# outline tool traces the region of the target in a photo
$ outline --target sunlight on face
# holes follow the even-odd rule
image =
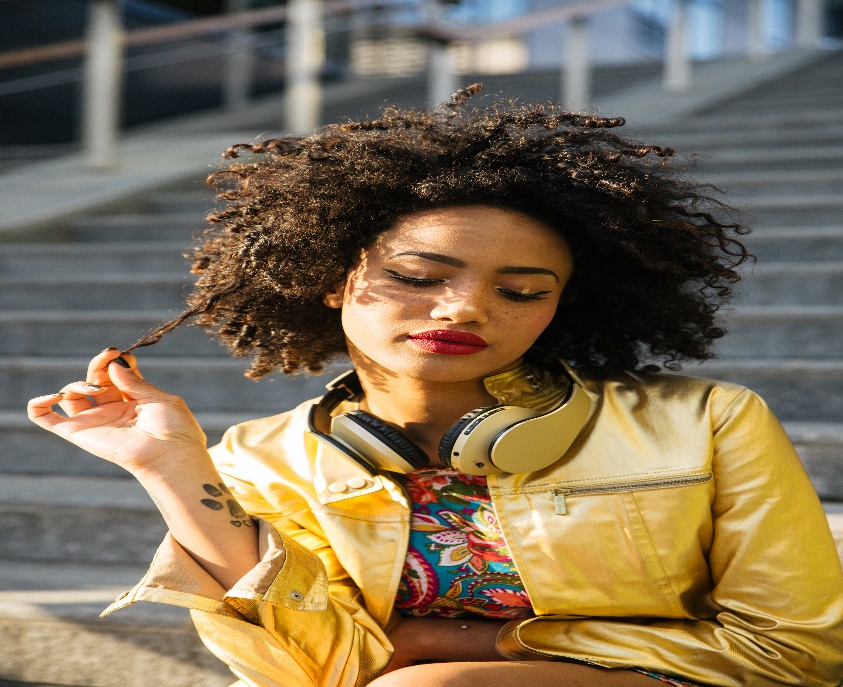
[[[383,372],[434,382],[463,381],[482,378],[513,367],[552,320],[563,288],[573,269],[572,253],[563,238],[548,225],[521,213],[479,205],[444,208],[411,214],[400,219],[366,251],[349,274],[344,288],[324,299],[332,307],[342,307],[342,322],[354,364],[380,367]]]

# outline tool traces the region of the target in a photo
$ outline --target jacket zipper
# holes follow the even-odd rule
[[[667,488],[694,485],[707,482],[712,479],[712,472],[702,475],[623,483],[554,489],[554,503],[557,515],[568,515],[567,503],[566,499],[570,496],[597,495],[608,493],[633,491],[638,490]]]

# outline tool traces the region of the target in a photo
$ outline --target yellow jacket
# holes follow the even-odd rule
[[[843,572],[821,505],[781,426],[756,394],[735,385],[665,374],[621,374],[607,380],[582,382],[592,401],[592,417],[570,451],[554,465],[535,473],[492,476],[487,482],[498,520],[537,617],[509,623],[499,635],[498,651],[514,659],[573,658],[608,667],[642,667],[717,687],[792,685],[839,686],[843,677]],[[108,608],[106,613],[143,599],[189,607],[204,643],[250,687],[349,687],[366,685],[388,663],[391,652],[387,631],[409,537],[409,507],[401,488],[387,475],[372,475],[322,452],[305,432],[308,403],[290,412],[232,427],[212,453],[220,472],[246,511],[259,518],[262,562],[230,590],[221,589],[168,535],[145,578]],[[502,402],[542,408],[562,393],[547,374],[522,368],[486,379],[487,389]]]

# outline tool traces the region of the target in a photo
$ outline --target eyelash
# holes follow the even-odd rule
[[[417,278],[407,276],[392,270],[384,269],[390,276],[394,280],[407,284],[416,288],[422,288],[444,283],[445,280]],[[546,299],[545,294],[552,293],[549,291],[542,291],[535,293],[527,294],[502,288],[503,287],[496,287],[497,291],[503,295],[507,299],[518,302],[544,300]]]

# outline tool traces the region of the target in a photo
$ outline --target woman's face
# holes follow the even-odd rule
[[[436,209],[407,215],[379,237],[350,272],[344,288],[325,297],[326,305],[342,308],[342,322],[354,366],[370,365],[401,376],[432,382],[458,382],[479,379],[514,367],[553,318],[563,288],[572,273],[573,263],[569,245],[549,226],[522,213],[479,205]]]

